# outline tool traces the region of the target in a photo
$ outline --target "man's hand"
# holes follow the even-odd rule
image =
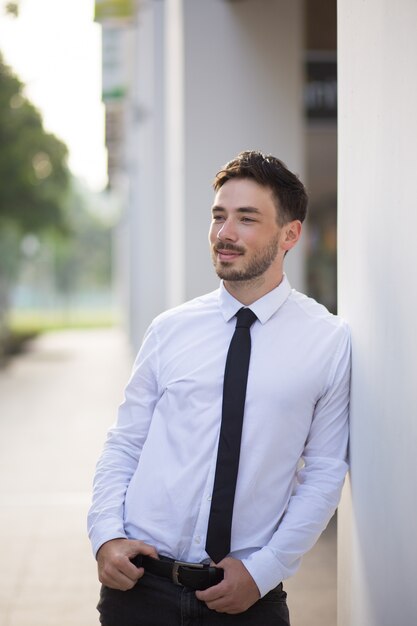
[[[230,557],[225,557],[217,566],[224,568],[224,579],[218,584],[203,591],[196,591],[196,596],[199,600],[204,601],[209,609],[224,613],[235,614],[243,612],[255,603],[260,597],[260,592],[255,582],[241,561]]]
[[[141,541],[124,539],[113,539],[103,544],[100,548],[97,554],[98,572],[100,582],[111,588],[124,591],[131,589],[144,574],[144,568],[137,568],[130,560],[139,554],[147,555],[158,559],[158,556],[155,548]]]

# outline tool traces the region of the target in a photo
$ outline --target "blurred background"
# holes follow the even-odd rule
[[[288,257],[287,270],[291,284],[336,311],[337,100],[336,27],[336,0],[100,0],[0,0],[0,442],[0,508],[1,548],[9,563],[0,594],[0,626],[96,623],[94,607],[98,585],[83,526],[93,471],[108,426],[112,423],[132,361],[148,323],[160,311],[216,287],[206,242],[212,193],[211,182],[218,168],[241,150],[254,148],[275,154],[301,175],[310,195],[310,211],[301,247]],[[319,545],[307,559],[298,577],[289,583],[295,626],[334,626],[336,618],[336,549],[334,520]]]
[[[100,90],[101,79],[100,60],[101,56],[100,29],[93,21],[93,2],[63,2],[33,1],[1,2],[0,26],[0,354],[6,355],[16,350],[25,338],[43,330],[65,326],[114,324],[117,318],[112,288],[112,232],[117,216],[102,204],[107,181],[104,139],[104,114]]]
[[[239,89],[240,127],[230,127],[229,142],[214,134],[207,168],[198,134],[205,123],[219,125],[217,118],[204,119],[205,110],[191,110],[193,97],[177,114],[177,92],[203,91],[218,104],[209,73],[210,51],[183,35],[190,56],[197,51],[203,58],[195,61],[199,74],[185,55],[182,79],[178,67],[171,71],[166,50],[173,47],[161,31],[175,16],[161,14],[176,3],[122,2],[22,0],[18,2],[2,2],[0,24],[1,83],[0,88],[0,354],[16,350],[23,338],[52,327],[125,324],[135,350],[149,321],[158,311],[215,285],[204,245],[212,178],[219,167],[241,149],[258,148],[275,153],[297,170],[307,185],[310,196],[310,211],[301,258],[288,269],[292,282],[336,312],[336,122],[337,118],[336,49],[336,0],[309,0],[290,11],[275,1],[272,7],[255,6],[256,20],[240,38],[264,36],[265,52],[257,51],[261,68],[264,54],[276,53],[277,92],[283,102],[265,101],[271,94],[262,92],[263,84],[250,107],[242,101],[243,91],[257,68],[233,68]],[[233,21],[241,29],[246,28],[252,2],[216,1],[214,5],[225,5],[228,12],[211,18]],[[170,181],[166,171],[179,164],[186,169],[189,160],[197,164],[203,184],[194,192],[192,177]],[[277,19],[277,39],[282,28],[290,27],[291,48],[284,44],[285,59],[280,58],[273,32],[264,32],[267,20]],[[190,35],[201,30],[204,6],[192,8],[187,4]],[[200,249],[192,262],[172,248],[179,236],[183,246]],[[261,128],[256,107],[275,117],[274,127]],[[204,200],[188,208],[194,193]],[[178,211],[184,225],[171,225]],[[250,132],[242,128],[243,120],[249,119]],[[270,82],[274,75],[268,72],[264,81]],[[204,106],[212,110],[212,102],[206,99]],[[191,221],[185,213],[193,211]]]

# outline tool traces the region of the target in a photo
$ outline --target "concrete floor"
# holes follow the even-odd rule
[[[107,429],[112,423],[128,377],[132,360],[124,335],[118,330],[95,330],[91,331],[68,331],[48,334],[35,341],[26,353],[13,359],[0,373],[0,552],[1,556],[0,581],[0,626],[94,626],[99,622],[95,608],[99,586],[95,564],[86,535],[85,520],[90,498],[91,480]],[[317,545],[305,559],[299,573],[286,584],[293,626],[336,626],[336,568],[335,525],[333,521]]]

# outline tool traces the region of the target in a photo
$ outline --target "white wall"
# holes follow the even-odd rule
[[[417,87],[416,74],[417,52],[417,3],[413,0],[339,0],[339,291],[340,312],[351,323],[353,338],[351,477],[345,489],[339,519],[339,626],[416,626],[417,622],[417,393],[417,333],[416,328],[417,294],[417,204],[416,193]]]
[[[127,219],[129,230],[130,332],[134,348],[138,347],[146,327],[156,314],[168,307],[215,288],[218,281],[211,264],[207,237],[213,193],[211,183],[218,169],[241,150],[255,148],[272,153],[281,158],[304,179],[303,78],[302,36],[303,18],[301,0],[242,0],[236,3],[225,0],[145,0],[138,5],[137,45],[135,55],[135,89],[129,129],[129,166],[130,198]],[[294,287],[304,288],[304,252],[301,244],[287,256],[287,272]]]
[[[213,193],[211,183],[218,169],[242,150],[257,148],[280,157],[303,178],[304,162],[302,98],[303,59],[302,54],[302,3],[298,0],[243,0],[239,2],[219,0],[167,0],[167,135],[168,139],[167,182],[167,205],[171,223],[168,233],[168,270],[171,305],[217,287],[218,282],[211,265],[207,237]],[[287,264],[289,276],[294,286],[302,289],[304,285],[303,253],[301,249],[289,255]]]

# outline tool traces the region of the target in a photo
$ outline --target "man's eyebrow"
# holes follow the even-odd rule
[[[239,213],[261,214],[261,211],[255,207],[247,206],[243,206],[245,207],[239,207],[239,208],[235,210]],[[213,213],[216,212],[224,212],[227,210],[221,206],[215,205],[211,209]]]

